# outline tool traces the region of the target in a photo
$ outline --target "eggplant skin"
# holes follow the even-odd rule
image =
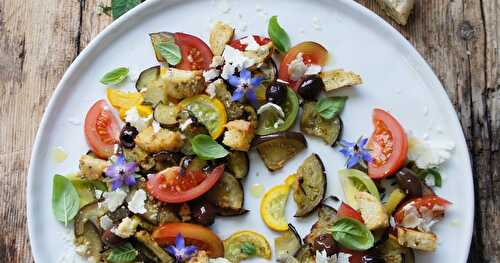
[[[303,134],[296,132],[279,132],[277,133],[260,136],[254,139],[253,143],[256,147],[259,155],[268,169],[271,171],[275,171],[280,169],[291,159],[297,154],[302,151],[307,147],[307,142]]]
[[[305,160],[296,173],[298,177],[297,184],[293,196],[298,208],[295,217],[305,217],[314,211],[321,203],[325,196],[327,184],[327,180],[324,165],[320,158],[317,154],[313,154]],[[313,200],[308,199],[313,195],[316,195]],[[316,190],[317,192],[312,192],[312,189]],[[318,184],[320,185],[313,185],[313,183]],[[302,186],[306,183],[306,187]],[[311,180],[318,180],[315,182]]]

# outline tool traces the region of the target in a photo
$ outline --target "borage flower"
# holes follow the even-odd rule
[[[252,78],[252,75],[250,71],[246,69],[242,69],[239,73],[239,76],[234,74],[229,77],[228,81],[230,85],[236,88],[232,96],[232,101],[238,101],[242,102],[244,100],[245,96],[255,108],[258,106],[255,90],[255,88],[259,86],[264,79],[263,77],[256,77]]]
[[[165,247],[165,250],[174,257],[176,258],[176,263],[180,263],[184,262],[188,260],[195,254],[197,250],[197,246],[193,245],[186,247],[184,238],[182,234],[179,232],[176,236],[175,246],[171,245]]]
[[[117,160],[111,165],[106,169],[105,175],[109,178],[112,183],[112,189],[113,191],[119,188],[124,184],[131,186],[136,183],[135,174],[136,170],[138,166],[136,162],[127,162],[123,154],[117,155]]]
[[[368,163],[372,162],[372,157],[369,151],[365,147],[369,139],[360,137],[355,143],[353,143],[343,140],[341,140],[340,144],[343,148],[339,151],[347,158],[346,164],[347,168],[351,168],[358,164],[358,163],[364,167],[366,167],[366,162]]]

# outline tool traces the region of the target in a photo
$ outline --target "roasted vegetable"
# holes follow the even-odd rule
[[[264,196],[261,200],[260,207],[260,214],[262,219],[267,226],[272,229],[276,231],[287,231],[289,227],[287,220],[285,216],[285,210],[291,186],[287,184],[282,184],[273,187],[266,192]]]
[[[285,262],[289,257],[293,257],[300,249],[302,245],[302,241],[294,226],[288,223],[288,230],[274,240],[275,255],[278,262]]]
[[[225,214],[224,212],[221,214],[227,215],[228,211],[239,211],[243,209],[244,195],[242,184],[231,174],[226,171],[219,181],[206,195],[206,199],[211,203],[218,208],[227,212]]]
[[[270,260],[272,255],[270,246],[265,237],[258,233],[253,231],[239,231],[231,235],[230,237],[223,241],[224,247],[224,257],[233,263],[238,263],[242,260],[247,259],[253,257],[261,257]]]
[[[174,152],[162,151],[160,152],[152,155],[155,162],[155,169],[156,171],[160,171],[172,166],[174,166],[178,164],[183,156],[183,154],[179,152]]]
[[[295,155],[303,150],[307,147],[307,142],[305,138],[301,133],[293,132],[282,132],[278,133],[256,137],[253,142],[256,147],[259,154],[266,166],[271,171],[275,171],[282,168],[288,160],[292,159]]]
[[[397,240],[395,236],[390,235],[388,239],[384,242],[373,249],[373,254],[384,259],[386,263],[415,263],[415,257],[412,249],[403,247],[399,245]]]
[[[310,249],[313,249],[315,241],[320,235],[327,234],[331,234],[331,229],[337,217],[335,209],[329,206],[322,204],[318,211],[318,219],[311,228],[310,232],[304,239],[305,244],[309,246]]]
[[[100,253],[103,249],[103,243],[100,236],[99,232],[95,225],[91,221],[87,221],[87,222],[83,224],[81,231],[83,231],[79,235],[75,235],[75,244],[77,252],[82,256],[89,258],[93,258],[96,262],[100,262],[101,257],[101,253]],[[79,248],[83,248],[80,250]]]
[[[161,70],[162,70],[160,66],[155,66],[157,67],[152,67],[142,71],[136,83],[136,89],[143,94],[144,98],[144,103],[150,104],[154,106],[161,102],[163,103],[167,103],[167,97],[165,89],[165,85],[161,79]]]
[[[324,118],[315,110],[315,106],[316,102],[309,101],[304,103],[303,108],[304,109],[300,123],[300,128],[304,133],[312,136],[316,136],[322,139],[329,145],[334,145],[340,137],[342,131],[343,125],[341,118],[337,116],[329,120]]]
[[[168,42],[175,42],[175,35],[169,32],[157,32],[155,33],[150,33],[150,39],[152,46],[153,46],[156,58],[160,63],[166,63],[165,59],[164,59],[159,50],[157,47],[158,44],[164,44]]]
[[[150,255],[151,253],[154,254],[155,259],[154,257],[155,262],[170,263],[171,263],[175,262],[174,258],[173,258],[161,247],[154,241],[149,233],[145,231],[138,231],[135,235],[135,237],[139,243],[140,243],[144,246],[140,248],[141,252],[146,252],[144,253]],[[146,251],[143,250],[148,250]],[[152,252],[150,253],[147,252]]]
[[[298,114],[299,106],[299,102],[298,97],[292,89],[288,88],[287,96],[286,100],[281,107],[285,115],[284,119],[280,121],[280,117],[274,112],[270,110],[262,112],[259,116],[258,125],[256,133],[259,135],[266,135],[271,134],[277,132],[282,132],[287,130],[294,125],[296,118]]]
[[[123,148],[123,153],[125,157],[125,159],[129,162],[136,162],[143,170],[147,171],[153,168],[156,164],[154,158],[151,156],[145,151],[140,147],[136,145],[133,149],[131,149]]]
[[[107,212],[107,209],[98,206],[97,202],[93,202],[81,208],[75,218],[74,227],[74,232],[76,237],[80,236],[84,234],[86,228],[85,226],[87,222],[91,222],[97,229],[100,229],[97,219],[102,216]]]
[[[367,192],[369,193],[378,199],[380,199],[380,195],[376,185],[373,181],[368,175],[361,171],[356,169],[343,169],[338,171],[339,175],[345,197],[345,202],[350,206],[355,209],[359,207],[357,202],[354,197],[357,192]]]
[[[247,152],[237,151],[233,151],[228,155],[226,166],[227,170],[233,174],[235,178],[240,179],[244,178],[247,176],[249,169],[249,160]]]
[[[312,251],[307,244],[304,244],[297,253],[295,257],[300,263],[316,263],[315,256]]]
[[[171,104],[166,104],[160,103],[155,107],[153,116],[155,120],[162,125],[166,126],[167,127],[174,127],[178,122],[177,123],[178,112],[179,114],[178,107],[175,106],[177,105]]]
[[[307,215],[313,211],[321,202],[325,196],[326,188],[326,183],[327,185],[325,170],[322,162],[318,155],[312,154],[301,165],[296,173],[297,177],[297,180],[293,196],[298,208],[295,217],[302,217]]]

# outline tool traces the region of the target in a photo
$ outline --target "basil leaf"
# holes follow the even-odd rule
[[[320,114],[320,116],[326,119],[331,119],[338,115],[343,109],[345,105],[346,101],[348,97],[346,96],[335,96],[333,97],[323,97],[317,102],[315,106],[315,110]]]
[[[249,256],[255,255],[257,251],[255,246],[251,243],[250,242],[246,242],[241,245],[241,251],[245,254]]]
[[[105,85],[114,85],[118,84],[124,80],[128,75],[129,71],[129,69],[125,67],[120,67],[108,72],[101,78],[100,82]]]
[[[370,248],[374,245],[374,238],[372,234],[368,228],[363,224],[356,220],[344,217],[337,220],[334,224],[332,228],[332,234],[334,239],[338,242],[344,247],[354,250],[366,250]]]
[[[425,183],[425,179],[429,176],[433,176],[434,178],[434,185],[437,187],[441,187],[442,185],[442,178],[438,170],[434,168],[430,168],[428,169],[422,170],[418,173],[421,180],[423,180]]]
[[[213,140],[210,136],[203,134],[199,134],[193,138],[191,142],[192,146],[192,149],[196,155],[200,158],[204,160],[210,160],[222,158],[230,153],[222,146]]]
[[[272,41],[274,46],[280,51],[284,53],[286,53],[290,48],[291,44],[290,39],[288,35],[285,30],[281,27],[279,23],[278,24],[277,16],[272,16],[269,21],[268,28],[268,34],[270,37]]]
[[[138,5],[143,1],[140,0],[112,0],[111,3],[112,11],[112,15],[113,19],[116,19],[124,14],[131,9]]]
[[[69,179],[64,176],[56,174],[53,179],[52,202],[52,209],[55,216],[58,221],[64,222],[65,225],[75,217],[79,210],[80,200],[79,196],[75,188]]]
[[[131,244],[127,242],[120,246],[112,249],[110,254],[108,255],[107,260],[114,263],[122,263],[131,262],[137,257],[139,253]]]
[[[172,41],[168,41],[168,42],[157,43],[156,46],[162,57],[171,65],[176,65],[180,63],[181,59],[181,54],[180,47]]]

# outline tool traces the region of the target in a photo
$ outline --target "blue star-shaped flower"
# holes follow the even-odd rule
[[[175,246],[171,245],[167,246],[165,250],[174,257],[176,258],[176,262],[181,263],[186,261],[190,259],[197,250],[197,246],[193,245],[186,247],[184,238],[182,234],[179,232],[176,236],[176,239]]]
[[[353,143],[343,140],[342,139],[340,144],[343,148],[339,151],[348,159],[346,164],[347,168],[351,168],[355,166],[355,165],[359,163],[364,167],[367,167],[365,162],[372,163],[372,157],[368,150],[365,147],[369,139],[360,137],[357,142]]]
[[[112,191],[116,190],[124,184],[131,186],[136,183],[135,174],[136,170],[138,166],[136,162],[127,162],[123,154],[120,154],[117,159],[113,164],[109,166],[105,172],[105,175],[111,179],[112,185]]]
[[[254,107],[258,106],[257,100],[255,92],[255,88],[259,86],[264,79],[264,77],[256,77],[252,78],[251,72],[246,69],[242,69],[239,73],[239,76],[233,75],[229,77],[228,81],[230,85],[236,88],[232,96],[232,101],[242,101],[246,97]]]

